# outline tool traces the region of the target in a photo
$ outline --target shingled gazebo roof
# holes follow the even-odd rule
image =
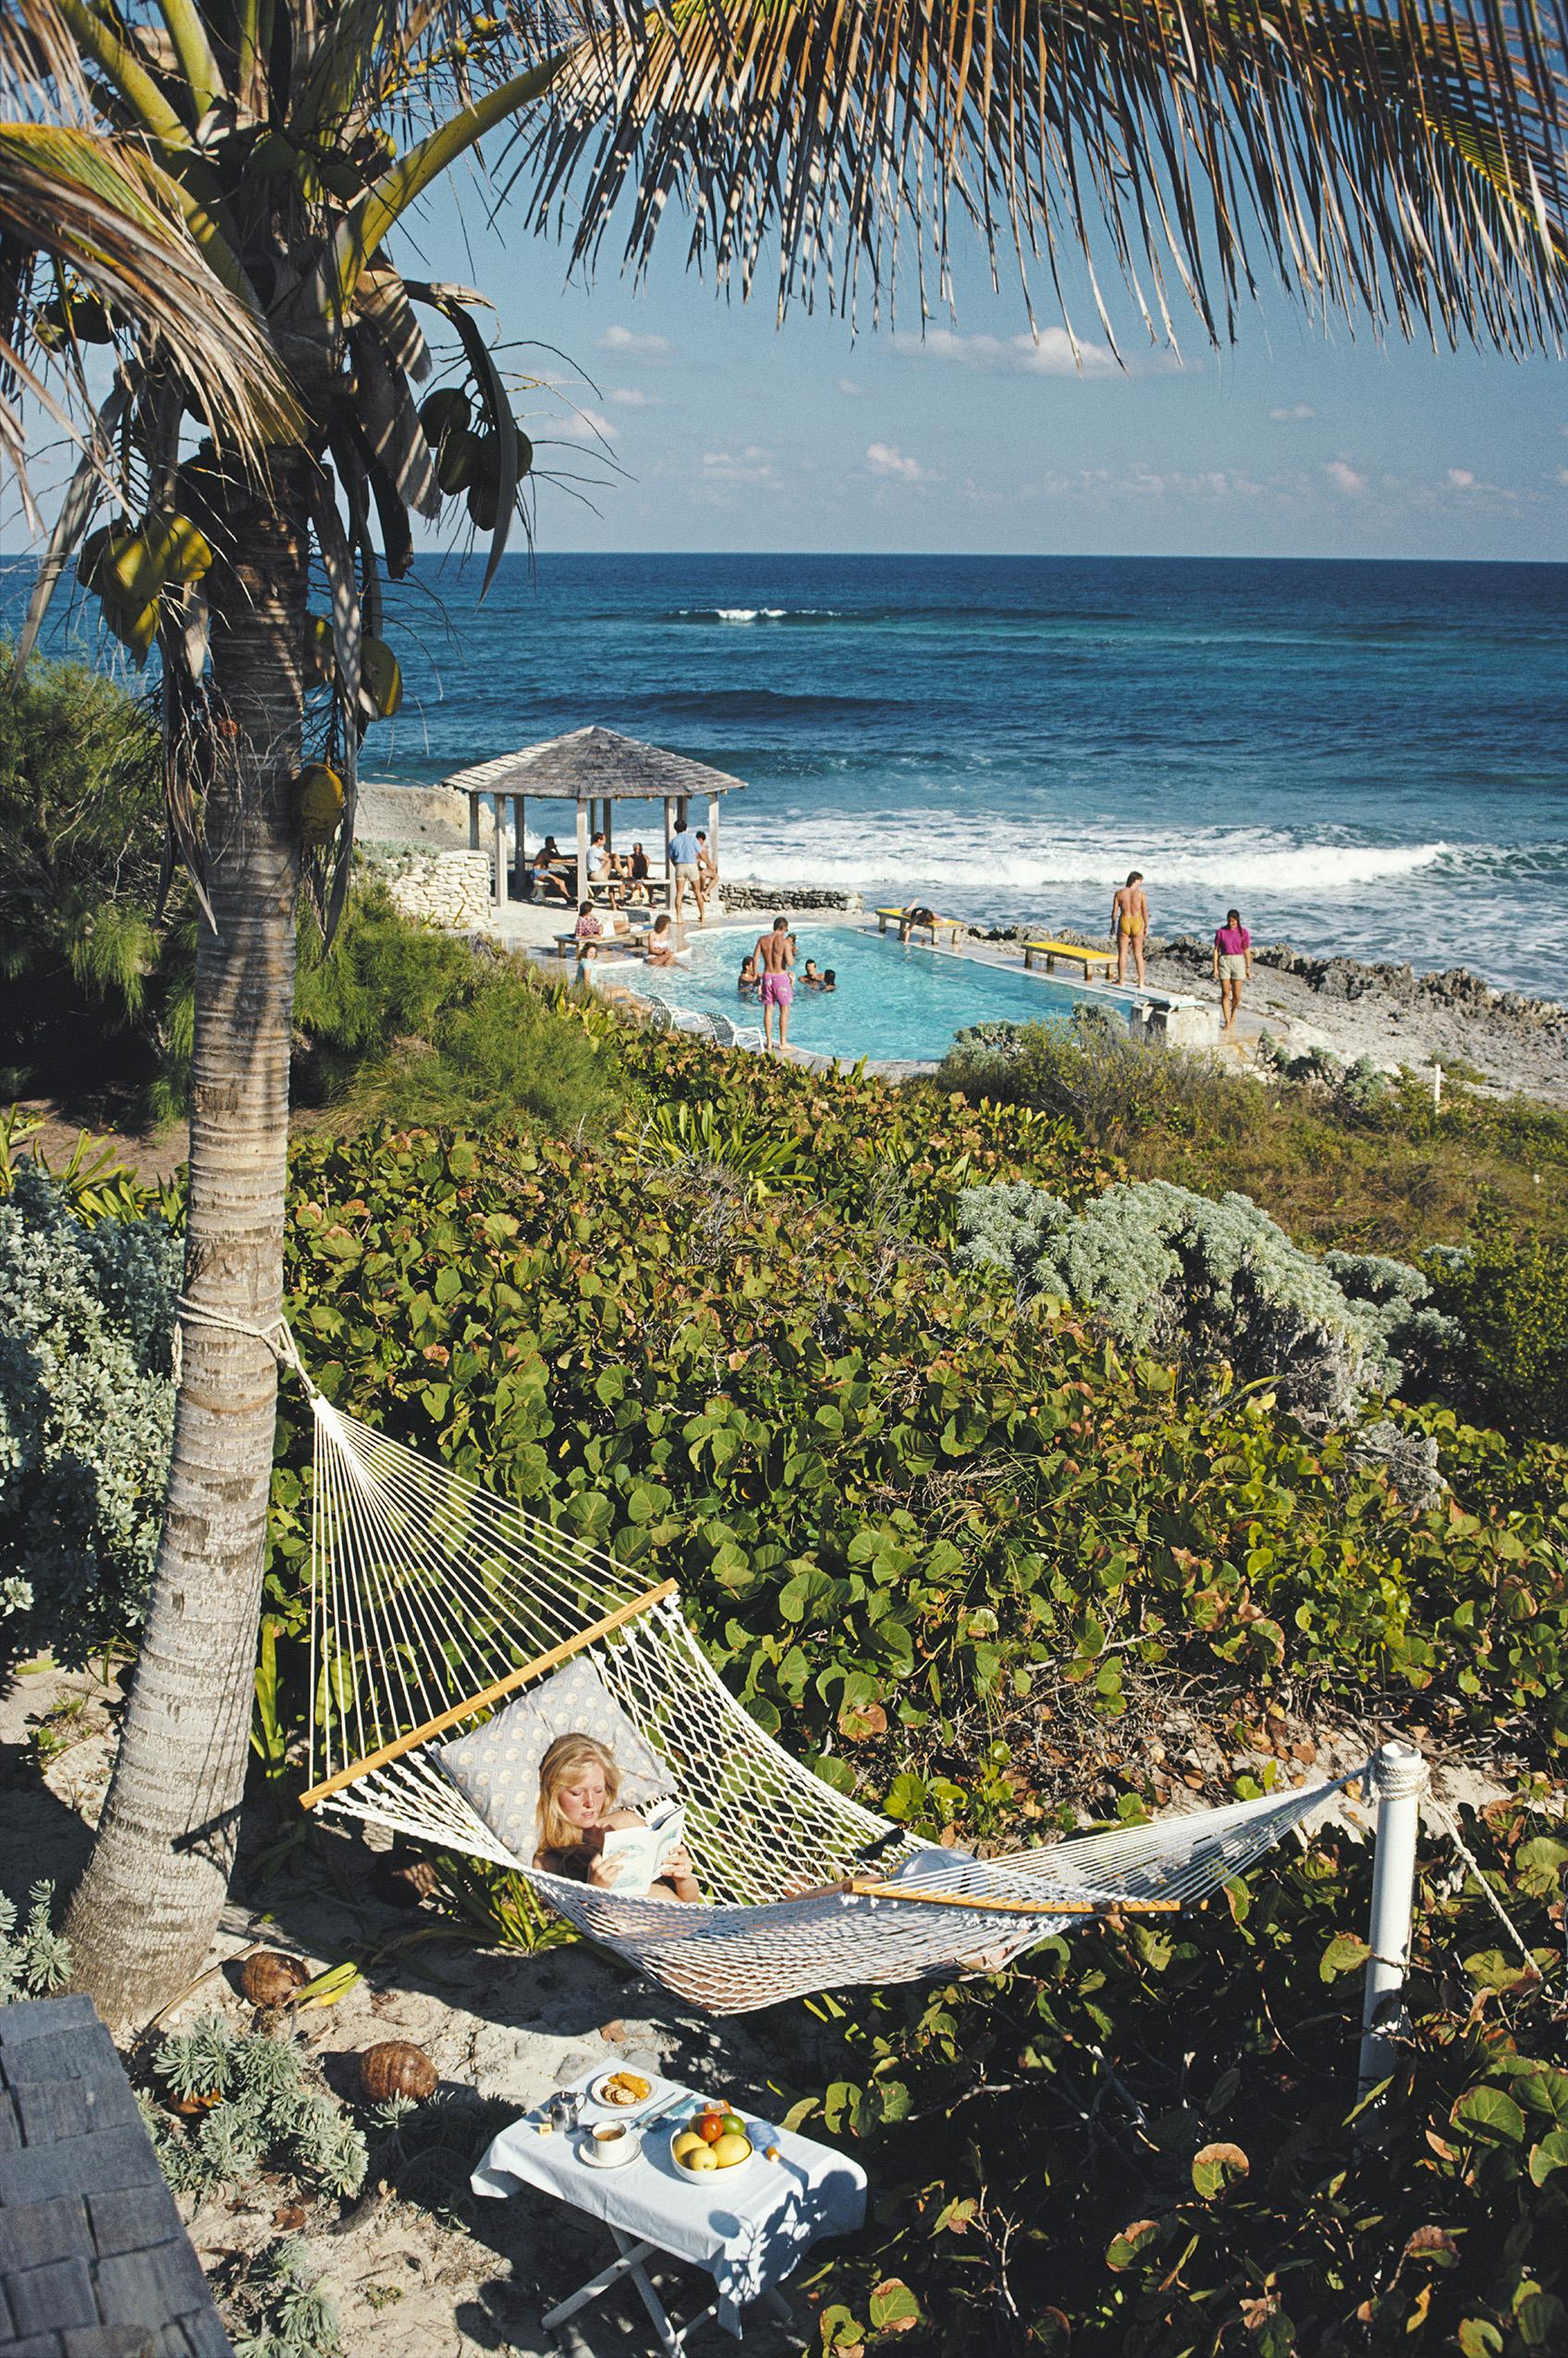
[[[591,726],[448,775],[441,783],[465,792],[565,799],[579,802],[710,797],[745,790],[741,780],[693,759],[597,726]]]

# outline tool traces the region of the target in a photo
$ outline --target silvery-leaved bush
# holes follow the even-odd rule
[[[106,1642],[133,1634],[142,1616],[159,1528],[173,1420],[170,1339],[182,1249],[164,1221],[156,1216],[86,1224],[46,1174],[24,1162],[0,1209],[0,1624],[8,1644],[51,1649],[67,1666],[80,1665]]]
[[[1231,1191],[1215,1201],[1162,1180],[1113,1185],[1078,1214],[1044,1190],[1020,1183],[969,1189],[960,1198],[959,1265],[1007,1271],[1023,1299],[1046,1295],[1074,1305],[1127,1352],[1181,1361],[1194,1371],[1228,1367],[1238,1382],[1269,1381],[1285,1406],[1317,1424],[1341,1421],[1370,1393],[1391,1393],[1412,1376],[1428,1390],[1439,1382],[1462,1338],[1456,1324],[1426,1307],[1430,1287],[1418,1271],[1383,1257],[1333,1253],[1321,1259],[1301,1250],[1250,1198]]]

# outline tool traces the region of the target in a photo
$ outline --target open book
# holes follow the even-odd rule
[[[647,1896],[654,1882],[659,1877],[670,1855],[686,1843],[685,1808],[679,1800],[668,1799],[654,1805],[644,1825],[612,1830],[604,1836],[603,1856],[606,1861],[623,1862],[612,1887],[617,1897]]]

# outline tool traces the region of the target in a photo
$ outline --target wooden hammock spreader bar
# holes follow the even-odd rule
[[[345,1767],[300,1795],[300,1807],[307,1811],[324,1799],[411,1750],[590,1645],[676,1593],[680,1583],[671,1579],[643,1592],[553,1648],[521,1665],[471,1697],[368,1755]]]
[[[1170,1899],[1042,1900],[982,1897],[950,1892],[937,1892],[914,1886],[867,1879],[852,1879],[846,1886],[851,1893],[896,1900],[985,1911],[1055,1916],[1109,1912],[1114,1910],[1129,1912],[1180,1912],[1182,1901]]]

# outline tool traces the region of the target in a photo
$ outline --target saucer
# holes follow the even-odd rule
[[[627,2124],[624,2134],[606,2149],[589,2131],[581,2137],[578,2145],[579,2159],[588,2168],[608,2169],[624,2167],[642,2151],[642,2137],[631,2124]]]

